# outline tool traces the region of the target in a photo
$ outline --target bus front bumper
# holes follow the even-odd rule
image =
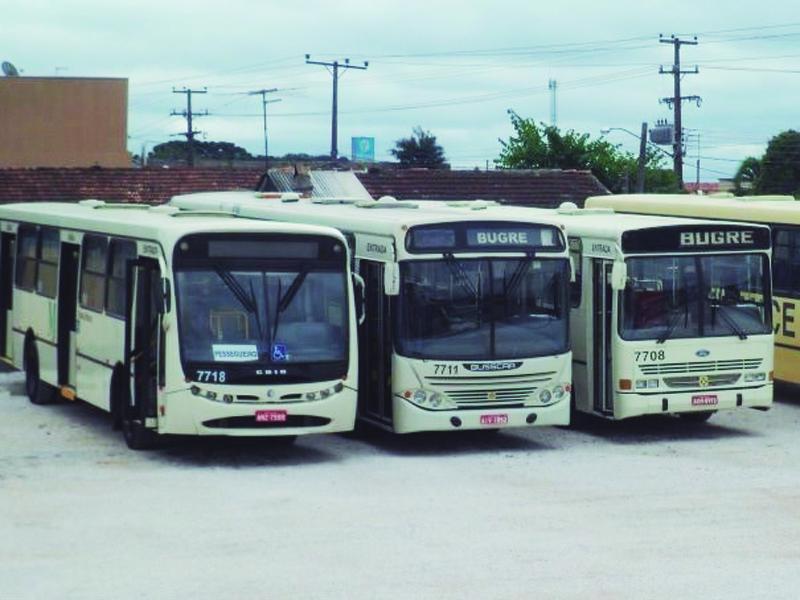
[[[561,401],[545,406],[527,406],[519,408],[498,408],[431,410],[424,409],[401,397],[394,396],[394,432],[399,433],[406,433],[426,431],[485,430],[552,425],[568,425],[570,421],[570,399],[568,393]]]
[[[251,437],[291,436],[315,433],[327,433],[351,431],[354,427],[356,411],[356,392],[346,388],[341,392],[326,399],[302,402],[282,403],[221,403],[181,392],[170,395],[168,400],[161,405],[157,431],[162,434],[222,436]]]
[[[614,418],[619,419],[652,414],[673,414],[727,410],[739,408],[752,408],[769,409],[773,404],[773,384],[758,386],[760,387],[717,390],[708,390],[676,393],[672,392],[666,393],[642,394],[617,392],[615,396],[614,411]]]

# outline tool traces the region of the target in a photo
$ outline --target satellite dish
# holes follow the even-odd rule
[[[4,60],[1,67],[3,72],[5,76],[12,77],[20,76],[16,67],[10,62]]]

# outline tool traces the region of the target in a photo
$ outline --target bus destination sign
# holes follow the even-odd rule
[[[770,246],[769,228],[753,225],[699,224],[689,226],[683,225],[658,227],[625,231],[622,235],[622,248],[625,253],[640,252],[690,252],[724,250],[728,251],[759,250],[768,250]]]
[[[564,239],[558,228],[552,225],[526,224],[501,221],[485,221],[483,222],[457,222],[415,226],[410,229],[406,242],[408,251],[418,253],[488,251],[562,251],[565,247]]]

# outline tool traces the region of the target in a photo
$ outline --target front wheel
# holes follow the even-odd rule
[[[115,387],[116,393],[115,403],[117,408],[114,417],[122,431],[124,439],[128,447],[133,450],[147,450],[157,447],[160,439],[158,434],[152,430],[147,428],[141,420],[134,417],[133,412],[134,408],[130,404],[130,393],[123,383]]]
[[[702,411],[698,412],[693,412],[679,413],[680,418],[688,422],[693,423],[703,423],[709,420],[710,418],[716,411]]]

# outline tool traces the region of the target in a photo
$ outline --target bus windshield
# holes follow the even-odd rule
[[[319,271],[303,268],[272,270],[260,268],[228,268],[221,263],[207,268],[189,268],[176,272],[176,289],[179,305],[179,322],[182,356],[186,363],[257,363],[261,365],[281,366],[299,363],[341,361],[346,359],[347,328],[347,309],[345,277],[341,271]]]
[[[628,279],[622,295],[620,326],[620,336],[627,340],[655,339],[661,343],[669,338],[709,337],[734,335],[742,339],[752,334],[766,334],[771,332],[771,311],[769,295],[769,264],[766,254],[752,254],[638,257],[626,260]]]
[[[452,360],[483,360],[512,359],[559,354],[568,351],[567,299],[568,263],[563,259],[516,258],[458,259],[446,254],[444,260],[407,261],[401,264],[401,291],[399,299],[397,350],[401,355],[417,358]]]

